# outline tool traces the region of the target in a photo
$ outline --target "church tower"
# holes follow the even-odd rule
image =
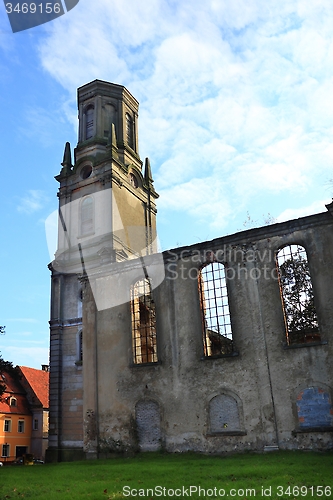
[[[54,261],[49,266],[51,273],[50,372],[50,420],[48,460],[63,460],[80,457],[83,452],[83,405],[82,346],[82,304],[84,276],[100,272],[106,267],[143,257],[156,252],[156,200],[158,196],[154,188],[149,160],[147,157],[143,166],[138,149],[138,102],[125,87],[96,79],[78,89],[78,110],[79,124],[78,143],[74,151],[73,162],[70,144],[66,142],[61,172],[55,177],[59,184],[58,246]]]

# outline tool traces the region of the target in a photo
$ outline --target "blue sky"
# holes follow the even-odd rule
[[[1,211],[2,217],[0,324],[6,325],[6,335],[0,337],[0,351],[3,357],[18,364],[36,367],[48,362],[49,276],[47,265],[51,259],[47,249],[44,223],[49,214],[57,208],[57,183],[53,177],[59,173],[65,141],[70,141],[73,149],[77,141],[76,88],[96,78],[125,85],[139,101],[139,142],[141,158],[150,157],[157,192],[161,193],[158,202],[158,232],[163,249],[195,243],[242,230],[249,215],[256,225],[263,225],[268,215],[281,221],[323,211],[332,198],[333,154],[333,12],[331,0],[181,0],[98,0],[80,0],[79,4],[67,14],[47,24],[12,35],[4,7],[0,4],[0,88],[2,155]]]

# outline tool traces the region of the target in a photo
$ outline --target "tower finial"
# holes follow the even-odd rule
[[[145,158],[145,165],[144,174],[144,178],[147,184],[152,183],[153,181],[151,169],[149,157]]]
[[[62,167],[63,167],[61,171],[61,175],[68,175],[71,173],[73,165],[72,167],[71,151],[70,144],[69,142],[66,142],[63,159],[63,162],[61,163]]]

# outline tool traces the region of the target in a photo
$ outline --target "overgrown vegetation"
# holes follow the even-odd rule
[[[277,452],[266,454],[248,454],[219,457],[190,454],[169,455],[160,453],[140,454],[132,458],[123,458],[95,461],[15,467],[7,466],[0,468],[0,500],[23,498],[30,498],[34,500],[116,499],[121,498],[222,498],[217,493],[225,490],[225,497],[239,499],[262,498],[291,500],[302,498],[331,498],[333,491],[333,453],[293,452]],[[216,487],[217,496],[213,495]],[[198,488],[197,492],[191,488]]]
[[[14,374],[15,373],[15,369],[12,363],[8,361],[3,360],[3,359],[0,352],[0,376],[1,376],[3,372],[8,372],[12,374]],[[6,389],[6,385],[0,377],[0,400],[2,396]],[[5,326],[0,326],[0,335],[4,335],[5,333]]]

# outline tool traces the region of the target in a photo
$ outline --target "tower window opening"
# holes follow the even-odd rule
[[[136,282],[131,289],[131,308],[133,360],[135,364],[158,362],[157,351],[156,326],[156,316],[155,305],[151,291],[151,285],[149,279],[144,279]]]
[[[84,236],[92,233],[94,229],[93,212],[93,201],[91,197],[87,197],[82,201],[81,208],[81,235]]]
[[[133,121],[132,117],[127,113],[126,114],[126,140],[128,145],[133,149],[134,149],[134,138]]]
[[[94,109],[91,105],[86,111],[86,135],[85,139],[87,140],[92,137],[93,137],[94,119]]]
[[[320,341],[320,337],[318,321],[314,300],[314,295],[306,251],[302,246],[294,244],[288,245],[279,250],[276,255],[276,263],[285,328],[287,344],[301,344],[316,341]]]
[[[225,266],[221,263],[212,262],[206,265],[201,270],[198,277],[199,294],[202,318],[202,326],[204,355],[208,357],[228,355],[232,354],[234,350],[227,289],[225,270]]]

